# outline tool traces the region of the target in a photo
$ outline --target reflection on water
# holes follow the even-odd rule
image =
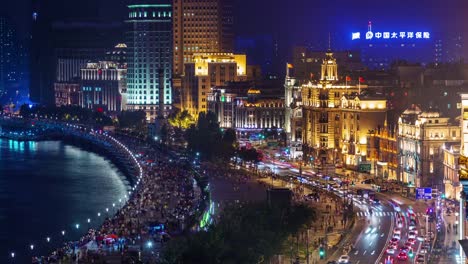
[[[7,263],[11,252],[15,252],[15,257],[18,263],[26,263],[33,254],[30,249],[30,244],[34,245],[34,255],[45,254],[53,247],[57,246],[67,240],[78,238],[88,228],[87,219],[91,218],[90,227],[99,225],[104,220],[97,216],[97,212],[101,212],[114,203],[119,204],[118,200],[124,197],[129,184],[121,173],[107,160],[100,156],[63,143],[58,141],[32,142],[22,142],[0,139],[0,263]],[[61,235],[61,230],[66,230],[66,236]],[[77,224],[81,227],[76,229]],[[46,241],[49,236],[50,242]]]

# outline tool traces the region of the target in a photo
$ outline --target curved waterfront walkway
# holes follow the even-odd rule
[[[5,128],[0,132],[3,137],[19,140],[30,140],[53,139],[57,137],[72,137],[97,145],[106,150],[127,166],[131,176],[135,181],[128,194],[118,201],[126,204],[112,218],[108,216],[99,230],[89,229],[86,235],[78,241],[69,242],[46,257],[37,257],[32,263],[72,263],[79,261],[87,263],[93,261],[105,260],[110,264],[114,258],[116,263],[120,263],[126,259],[142,258],[151,263],[156,262],[158,250],[167,236],[176,235],[192,224],[202,198],[201,191],[194,183],[193,179],[195,175],[191,168],[170,159],[159,152],[148,148],[143,143],[131,138],[117,138],[105,132],[76,124],[63,123],[49,120],[29,120],[17,119],[15,120],[0,120],[0,124]],[[43,243],[47,243],[53,239],[59,239],[68,230],[57,230],[58,238],[52,236],[47,238]],[[115,208],[116,203],[106,208],[106,212],[97,212],[98,217],[108,213],[109,209]],[[13,250],[10,254],[12,261],[17,257]],[[35,245],[25,245],[33,250]],[[94,219],[88,218],[88,223]],[[80,228],[78,223],[75,228]]]

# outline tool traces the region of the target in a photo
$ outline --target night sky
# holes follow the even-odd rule
[[[329,31],[335,34],[346,34],[354,30],[366,30],[367,21],[371,20],[375,28],[380,26],[388,28],[423,28],[433,31],[468,32],[468,20],[466,16],[468,12],[468,0],[393,0],[389,1],[375,0],[331,0],[234,0],[235,4],[236,25],[235,30],[237,35],[270,34],[284,46],[290,46],[294,44],[308,44],[323,39],[327,39]],[[54,13],[59,16],[71,18],[80,17],[110,21],[121,21],[125,13],[125,3],[133,0],[42,0],[46,1],[56,1]],[[2,3],[5,7],[1,12],[7,12],[10,17],[14,18],[20,32],[27,33],[30,14],[28,3],[32,0],[15,0]]]

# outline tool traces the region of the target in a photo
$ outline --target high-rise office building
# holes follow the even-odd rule
[[[184,0],[173,0],[173,45],[174,49],[173,64],[173,84],[175,91],[174,101],[178,105],[180,102],[179,94],[183,93],[178,90],[182,88],[182,80],[181,75],[185,72],[184,63],[188,63],[193,62],[193,54],[198,53],[230,53],[234,52],[233,22],[233,13],[232,0],[206,0],[202,1]]]
[[[148,119],[154,119],[157,115],[161,105],[165,108],[160,110],[166,111],[170,109],[172,101],[171,81],[172,71],[172,8],[171,1],[165,0],[158,1],[139,1],[136,3],[128,5],[128,17],[126,21],[128,28],[126,34],[128,75],[127,73],[128,110],[144,110],[147,114]]]
[[[183,64],[187,62],[192,62],[193,53],[202,53],[233,52],[234,43],[232,30],[233,22],[232,5],[230,0],[206,0],[202,1],[184,0],[174,0],[173,12],[174,14],[174,34],[173,38],[174,42],[174,73],[178,75],[184,72]]]
[[[19,59],[18,44],[16,46],[15,31],[11,24],[6,18],[0,16],[0,96],[6,93],[9,87],[9,83],[16,82],[19,76],[18,71],[18,63]]]
[[[29,65],[30,69],[30,100],[36,103],[50,104],[54,103],[54,82],[61,81],[79,74],[79,66],[84,67],[83,59],[93,61],[104,60],[103,53],[121,40],[122,24],[88,18],[100,18],[99,13],[106,7],[92,0],[84,0],[74,3],[59,0],[37,1],[31,1],[32,10],[31,15],[31,28]],[[91,52],[88,56],[86,50]],[[102,54],[96,57],[97,53]]]

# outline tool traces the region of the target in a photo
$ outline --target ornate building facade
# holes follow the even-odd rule
[[[347,168],[358,169],[361,164],[367,164],[367,133],[384,123],[386,110],[386,99],[366,96],[360,93],[367,89],[367,85],[361,84],[362,80],[352,82],[346,77],[341,79],[338,75],[338,66],[332,52],[328,51],[322,63],[320,80],[316,82],[302,85],[302,137],[305,153],[310,159],[322,164],[329,163],[344,162]]]
[[[440,112],[434,111],[423,112],[418,106],[414,106],[410,109],[407,109],[400,117],[398,121],[398,141],[399,171],[398,180],[414,187],[431,187],[441,189],[443,184],[443,171],[444,147],[446,143],[455,143],[460,142],[460,127],[451,123],[449,118],[441,116]]]
[[[302,139],[302,86],[299,85],[295,77],[294,65],[290,64],[287,64],[286,73],[286,77],[284,86],[285,90],[285,125],[284,127],[290,141],[292,142],[301,141]]]

